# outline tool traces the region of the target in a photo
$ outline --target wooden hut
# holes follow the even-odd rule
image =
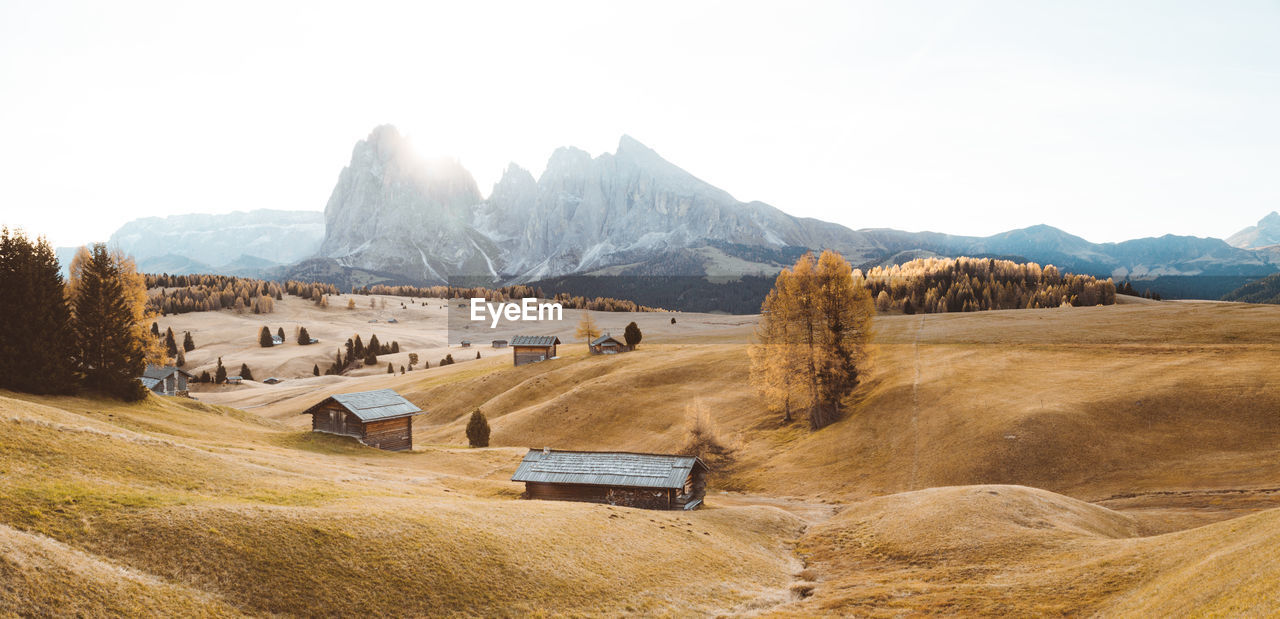
[[[508,346],[508,341],[504,339],[496,339],[491,342],[492,348],[504,348]]]
[[[158,395],[171,396],[188,396],[188,380],[194,380],[194,376],[187,372],[174,366],[159,366],[148,364],[140,380],[145,387]]]
[[[302,413],[312,415],[312,431],[353,437],[366,445],[390,451],[412,450],[412,416],[424,412],[391,389],[378,390],[334,395],[323,400]]]
[[[596,338],[589,343],[589,349],[592,354],[616,354],[622,352],[627,352],[632,349],[625,342],[621,341],[606,333]]]
[[[552,335],[538,335],[534,336],[518,335],[511,338],[510,345],[513,350],[513,357],[515,366],[542,361],[556,357],[557,351],[557,345],[561,343],[557,337]]]
[[[524,498],[533,499],[583,501],[650,509],[683,510],[695,509],[703,503],[708,469],[702,461],[693,456],[622,452],[591,452],[551,450],[529,450],[511,480],[525,483]]]

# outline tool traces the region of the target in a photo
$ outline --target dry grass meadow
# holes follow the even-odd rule
[[[0,395],[0,614],[165,615],[859,615],[950,614],[1255,615],[1280,613],[1280,342],[1280,306],[1184,302],[878,318],[872,368],[843,420],[814,434],[765,410],[745,381],[752,317],[678,314],[595,315],[613,331],[635,318],[646,334],[639,351],[593,358],[566,332],[560,359],[512,369],[509,353],[480,346],[482,360],[444,345],[444,317],[427,307],[367,309],[367,297],[357,297],[358,310],[346,310],[344,299],[325,311],[289,297],[270,316],[200,313],[163,318],[160,326],[191,332],[200,348],[186,355],[191,366],[207,370],[219,354],[233,371],[248,362],[257,377],[284,377],[280,385],[255,383],[195,393],[199,401],[155,398],[134,406],[91,398]],[[601,505],[517,500],[522,488],[507,480],[527,447],[670,451],[680,445],[686,406],[701,399],[737,455],[714,473],[705,509],[687,513],[653,512]],[[427,411],[415,420],[413,453],[384,453],[344,439],[310,434],[302,410],[331,393],[393,387]],[[384,364],[352,377],[309,377],[313,363],[327,364],[339,342],[356,333],[400,342],[404,364],[410,351],[432,362],[452,351],[459,364],[387,376]],[[321,345],[257,348],[256,331],[305,325]],[[462,428],[476,407],[491,419],[492,448],[467,449]]]

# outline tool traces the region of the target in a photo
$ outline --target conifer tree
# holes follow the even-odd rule
[[[186,364],[185,356],[183,351],[178,351],[176,358],[175,365],[180,368],[185,366]]]
[[[390,374],[394,374],[394,369],[393,364],[389,362],[387,366],[387,373]]]
[[[42,238],[32,241],[19,231],[4,229],[0,231],[0,359],[0,386],[31,393],[67,393],[75,389],[78,381],[73,360],[75,343],[70,310],[64,292],[64,283],[56,256],[48,241]]]
[[[171,358],[177,356],[178,352],[178,348],[173,330],[170,326],[166,332],[164,340],[165,351],[167,356]]]
[[[642,340],[643,335],[636,322],[632,321],[625,327],[624,334],[624,339],[628,347],[634,350]]]
[[[320,376],[320,371],[318,365],[318,364],[314,365],[313,366],[313,376]]]
[[[214,383],[220,385],[226,382],[227,373],[222,361],[222,357],[218,357],[214,377]]]
[[[300,345],[307,345],[311,344],[310,337],[309,333],[305,327],[300,327],[298,332],[297,339],[297,343]]]
[[[195,345],[192,337],[190,332],[188,331],[184,333],[183,344],[183,351],[189,352],[195,349]]]
[[[466,436],[471,447],[489,447],[490,429],[486,416],[479,409],[475,409],[471,415],[466,430]]]
[[[259,341],[260,347],[267,348],[272,347],[274,344],[269,327],[264,326],[260,329],[259,336]]]
[[[137,292],[127,288],[142,285],[127,272],[130,267],[114,256],[101,244],[96,244],[84,259],[72,264],[77,365],[87,387],[126,400],[139,400],[147,395],[138,378],[143,372],[146,358],[145,327],[140,327],[137,314],[130,302]],[[140,292],[145,299],[145,289]]]
[[[278,338],[279,338],[282,343],[285,341],[285,331],[284,333],[283,327],[279,327],[277,333]]]
[[[242,363],[240,370],[240,377],[245,380],[254,380],[252,373],[250,369],[246,364]]]

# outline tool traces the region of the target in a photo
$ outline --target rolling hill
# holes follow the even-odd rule
[[[513,369],[504,354],[409,374],[305,378],[198,393],[201,402],[152,398],[135,406],[84,397],[0,396],[0,576],[0,612],[33,613],[68,607],[98,612],[181,614],[449,614],[716,615],[1065,613],[1166,614],[1194,607],[1227,614],[1263,613],[1280,603],[1280,573],[1264,552],[1280,539],[1280,400],[1274,351],[1280,343],[1280,307],[1137,300],[1117,306],[880,317],[871,372],[842,420],[814,434],[763,409],[745,381],[749,317],[652,314],[610,317],[645,319],[645,341],[633,354],[591,357],[570,340],[556,360]],[[526,502],[508,479],[526,447],[672,451],[681,442],[686,406],[705,403],[737,457],[714,473],[705,510],[666,514],[591,504]],[[329,393],[392,386],[428,412],[415,421],[415,452],[390,454],[309,432],[300,411]],[[174,330],[202,329],[209,348],[238,345],[218,338],[219,328],[239,334],[244,318],[221,312],[170,316]],[[464,448],[463,424],[475,407],[485,411],[494,430],[490,449]],[[346,313],[303,304],[288,310],[308,325]],[[250,365],[303,349],[242,349]],[[433,323],[424,317],[405,321],[424,343]],[[336,333],[360,324],[370,308],[333,325]]]

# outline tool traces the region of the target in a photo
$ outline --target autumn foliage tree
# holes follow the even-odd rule
[[[579,338],[589,342],[599,336],[601,332],[588,310],[584,310],[580,321],[574,334]]]
[[[752,383],[773,409],[782,413],[788,422],[796,411],[806,413],[811,429],[818,430],[838,419],[843,401],[856,387],[867,356],[866,351],[871,338],[871,324],[875,309],[870,292],[853,274],[852,267],[838,254],[829,250],[816,259],[807,253],[792,267],[781,272],[762,307],[762,316],[756,332],[756,341],[749,349]]]

